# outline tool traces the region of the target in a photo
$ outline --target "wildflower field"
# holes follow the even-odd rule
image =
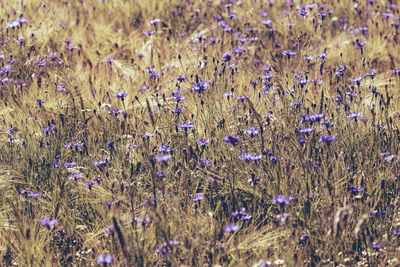
[[[400,266],[400,68],[399,1],[375,0],[288,1],[232,0],[11,0],[0,2],[0,266],[362,266]]]

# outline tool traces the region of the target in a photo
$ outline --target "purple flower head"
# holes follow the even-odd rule
[[[298,132],[302,134],[306,134],[311,133],[314,129],[311,127],[307,128],[304,128],[299,130]]]
[[[383,249],[383,243],[381,242],[375,242],[371,244],[371,247],[375,250],[377,251],[381,249],[382,247]]]
[[[145,69],[145,72],[149,73],[149,79],[152,79],[160,76],[160,73],[157,73],[155,68],[153,67],[151,68],[149,68]]]
[[[0,72],[2,74],[7,74],[11,72],[12,71],[12,67],[9,65],[7,65],[3,67],[2,68]]]
[[[236,146],[239,140],[237,133],[235,136],[233,136],[228,134],[224,139],[224,143],[229,143],[233,145],[234,146]]]
[[[58,57],[58,53],[56,52],[52,52],[51,54],[50,52],[50,57],[52,61],[55,61],[57,58]]]
[[[111,236],[114,232],[115,230],[113,226],[107,226],[105,230],[105,234],[107,237]]]
[[[350,121],[356,118],[359,118],[360,116],[360,112],[355,112],[357,113],[353,113],[349,115],[348,116],[348,117]]]
[[[123,113],[123,110],[118,108],[113,108],[115,109],[111,109],[110,112],[111,113],[116,116],[117,116],[122,113]]]
[[[207,166],[207,167],[211,166],[211,161],[206,158],[201,158],[198,160],[199,161],[197,162],[203,166]]]
[[[296,52],[294,51],[283,50],[282,53],[284,55],[289,57],[292,56],[296,55]]]
[[[100,167],[106,165],[108,160],[108,159],[109,158],[105,157],[99,161],[95,161],[94,164],[96,167]]]
[[[303,59],[309,62],[313,60],[314,60],[314,56],[310,55],[307,55],[303,57]]]
[[[290,196],[279,195],[275,196],[274,195],[273,199],[272,199],[275,204],[278,204],[282,206],[286,206],[290,204],[290,202],[294,199]]]
[[[107,58],[104,60],[108,63],[112,63],[115,59],[116,58]]]
[[[248,221],[252,219],[252,216],[246,213],[246,208],[243,207],[239,210],[241,211],[236,211],[232,213],[232,216],[236,218],[238,217],[241,221]]]
[[[158,18],[155,19],[150,21],[149,20],[148,25],[151,25],[149,26],[154,25],[155,25],[160,23],[160,19]]]
[[[28,196],[34,198],[40,197],[42,194],[42,192],[37,192],[31,191]]]
[[[39,106],[40,108],[44,102],[45,103],[47,102],[41,99],[38,99],[37,102]]]
[[[186,75],[182,74],[183,75],[180,75],[177,77],[177,81],[180,82],[186,82],[187,80],[187,79]]]
[[[268,72],[272,71],[272,67],[270,66],[264,65],[262,68],[262,69],[264,72]]]
[[[43,226],[48,227],[55,225],[57,221],[55,218],[51,219],[50,219],[46,217],[45,218],[40,220],[40,224]]]
[[[376,73],[375,69],[371,69],[369,73],[367,73],[363,76],[368,77],[374,78],[376,74]]]
[[[319,58],[324,59],[326,58],[327,54],[327,52],[320,52],[318,56]]]
[[[78,142],[74,142],[73,146],[76,147],[80,147],[84,146],[84,143],[80,141],[76,141]]]
[[[57,91],[60,92],[65,92],[66,90],[66,86],[62,84],[58,84],[57,87]]]
[[[142,33],[146,34],[145,35],[149,36],[153,35],[156,31],[152,30],[149,30]]]
[[[154,217],[152,214],[148,214],[150,215],[146,215],[143,217],[137,217],[135,218],[138,224],[138,225],[143,226],[149,225],[153,221]]]
[[[224,227],[224,231],[229,233],[233,233],[237,231],[239,228],[239,226],[233,223],[229,224]]]
[[[360,42],[357,40],[355,44],[355,46],[361,49],[368,43],[365,41]]]
[[[78,172],[79,173],[73,173],[70,175],[69,175],[68,179],[70,180],[77,181],[77,180],[82,178],[82,174]]]
[[[358,84],[363,80],[363,76],[359,76],[361,77],[354,78],[352,79],[352,83],[357,83]]]
[[[273,24],[272,23],[272,20],[265,20],[261,21],[262,24],[266,26],[269,25]]]
[[[232,56],[230,52],[226,52],[221,59],[222,61],[226,62],[230,61]]]
[[[257,161],[261,160],[262,156],[263,155],[254,155],[251,153],[242,153],[239,155],[239,159],[241,160],[252,161]]]
[[[84,186],[89,188],[90,190],[94,184],[95,186],[95,182],[91,181],[89,182],[84,182],[83,185]]]
[[[244,132],[245,134],[253,137],[254,136],[259,134],[259,129],[256,129],[252,127],[253,128],[246,129]]]
[[[325,118],[325,114],[323,112],[322,114],[316,113],[317,114],[312,114],[308,116],[304,116],[302,119],[302,123],[308,122],[312,122],[319,121],[324,118]]]
[[[386,19],[393,18],[394,18],[394,15],[390,13],[382,13],[382,18]]]
[[[300,244],[305,244],[309,239],[309,235],[305,234],[302,234],[300,237]]]
[[[13,28],[19,26],[19,22],[18,20],[14,20],[6,23],[6,28]]]
[[[113,262],[113,258],[112,255],[108,254],[107,255],[101,254],[99,254],[97,258],[97,262],[100,264],[111,264]]]
[[[75,50],[76,48],[77,50],[77,46],[74,45],[68,46],[65,48],[71,51]]]
[[[156,160],[159,162],[166,162],[170,159],[171,159],[172,156],[169,154],[163,154],[161,155],[156,155]]]
[[[162,153],[169,153],[171,150],[169,146],[168,148],[168,146],[164,144],[158,147],[158,151]]]
[[[199,202],[203,200],[204,198],[204,193],[198,193],[194,194],[192,201],[193,199],[193,202]]]
[[[46,61],[43,59],[38,62],[37,63],[38,66],[40,67],[44,67],[46,65]]]
[[[234,53],[239,56],[244,53],[245,50],[243,46],[237,46],[236,48],[235,46]]]
[[[117,98],[119,98],[123,100],[128,94],[128,92],[126,91],[120,91],[122,92],[118,92],[115,96]]]
[[[67,162],[62,166],[65,168],[71,168],[75,166],[76,164],[76,162],[70,162],[72,163]]]
[[[184,108],[173,108],[172,111],[172,113],[179,114],[183,113],[184,112]]]
[[[336,135],[328,136],[330,135],[323,136],[325,135],[321,135],[319,139],[320,142],[329,143],[327,144],[334,142],[336,142],[338,138],[337,137]]]
[[[208,80],[201,80],[192,86],[192,90],[199,93],[203,93],[208,86]]]
[[[308,11],[306,9],[302,9],[297,12],[299,14],[297,15],[303,16],[307,16],[308,15]]]
[[[209,144],[210,140],[205,138],[200,138],[202,139],[198,139],[197,142],[200,146],[205,146]]]
[[[189,120],[188,120],[183,124],[178,124],[179,128],[187,130],[185,129],[192,129],[193,127],[193,126]]]
[[[180,102],[184,100],[184,96],[181,95],[179,90],[175,90],[177,91],[172,92],[172,97],[175,101],[179,103]]]

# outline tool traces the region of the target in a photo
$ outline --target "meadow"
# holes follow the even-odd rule
[[[400,266],[400,86],[399,1],[378,0],[286,1],[234,0],[72,0],[15,0],[0,2],[0,193],[0,266],[371,266]]]

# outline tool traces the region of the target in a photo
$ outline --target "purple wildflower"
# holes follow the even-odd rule
[[[78,172],[79,173],[73,173],[70,175],[69,175],[68,179],[70,180],[77,181],[77,180],[82,178],[82,174]]]
[[[186,74],[185,76],[184,74],[179,76],[178,75],[177,80],[179,82],[186,82],[187,80]]]
[[[233,146],[237,145],[237,144],[239,140],[237,133],[235,136],[233,136],[228,134],[224,139],[224,143],[229,143],[233,145]]]
[[[362,81],[363,80],[363,76],[359,76],[361,77],[354,78],[352,79],[352,83],[356,83],[359,84],[361,80]]]
[[[314,60],[314,56],[310,55],[307,55],[303,57],[303,59],[309,62],[313,60]]]
[[[376,74],[376,73],[375,69],[371,69],[369,73],[367,73],[363,76],[368,77],[374,78]]]
[[[226,52],[221,59],[222,61],[227,62],[230,60],[231,60],[232,55],[231,54],[230,52]]]
[[[251,153],[242,153],[239,155],[239,159],[241,160],[252,161],[257,161],[261,160],[262,156],[263,155],[254,155]]]
[[[200,138],[202,139],[198,139],[197,142],[200,146],[205,146],[209,144],[210,140],[205,138]]]
[[[158,18],[155,19],[150,21],[149,20],[148,25],[151,25],[149,26],[154,25],[155,25],[160,23],[160,19]]]
[[[77,46],[74,45],[68,46],[65,48],[71,51],[75,50],[76,48],[77,50]]]
[[[252,127],[252,128],[247,129],[243,132],[246,134],[252,137],[259,134],[259,129],[256,129]]]
[[[46,217],[45,218],[40,220],[40,224],[44,226],[49,227],[55,225],[57,221],[55,218],[51,219],[50,219]]]
[[[320,142],[330,143],[332,142],[336,142],[338,138],[336,137],[338,136],[332,135],[333,136],[325,135],[327,136],[321,135],[319,139]]]
[[[357,113],[353,113],[349,115],[348,116],[348,117],[350,121],[356,118],[359,118],[360,116],[360,112],[355,112]]]
[[[31,191],[28,196],[34,198],[40,197],[42,194],[42,192],[37,192]]]
[[[198,163],[202,165],[207,167],[211,166],[211,161],[206,158],[200,158],[198,161]]]
[[[199,202],[203,200],[204,198],[204,193],[198,193],[194,194],[192,201],[195,202]]]
[[[112,63],[115,59],[116,58],[107,58],[104,60],[108,63]]]
[[[178,124],[179,128],[184,129],[192,129],[193,127],[193,126],[189,120],[188,120],[183,124]]]
[[[324,59],[326,58],[327,54],[327,52],[320,52],[318,56],[319,58]]]
[[[150,36],[154,34],[156,32],[153,30],[149,30],[142,33],[146,34],[144,35]]]
[[[200,80],[196,85],[195,83],[192,87],[192,90],[199,93],[203,93],[208,86],[208,80]]]
[[[116,116],[117,116],[123,112],[123,110],[118,108],[113,108],[115,109],[111,109],[110,112],[111,113]]]
[[[126,91],[120,91],[122,92],[118,92],[115,96],[117,98],[121,98],[123,100],[128,94],[128,92]]]
[[[168,148],[168,146],[164,144],[158,147],[158,151],[162,153],[169,153],[171,150],[169,146]]]
[[[43,59],[38,62],[37,63],[38,66],[40,67],[44,67],[46,65],[46,61]]]
[[[224,231],[229,233],[233,233],[237,231],[239,228],[239,226],[233,223],[229,224],[224,227]]]
[[[167,155],[156,155],[156,160],[159,162],[165,162],[169,160],[169,158],[170,160],[172,156],[169,154],[165,154]]]
[[[314,129],[311,127],[307,128],[304,128],[299,130],[298,132],[302,134],[306,134],[311,133]]]
[[[289,57],[289,59],[291,55],[292,56],[296,55],[296,52],[294,51],[283,50],[282,53],[284,55]]]
[[[183,113],[184,109],[185,108],[173,108],[172,111],[172,113],[179,114]]]
[[[95,182],[91,181],[87,182],[84,182],[83,185],[84,186],[89,188],[90,190],[94,184],[95,186]]]
[[[76,164],[76,162],[70,162],[72,163],[67,162],[62,166],[65,168],[71,168],[75,166]]]
[[[111,264],[113,262],[113,258],[112,255],[108,254],[107,255],[101,254],[99,254],[97,258],[97,262],[100,264]]]
[[[286,197],[283,195],[276,195],[278,196],[274,196],[273,199],[272,199],[275,204],[278,204],[282,206],[286,206],[290,204],[290,202],[294,199],[290,196],[286,196]]]

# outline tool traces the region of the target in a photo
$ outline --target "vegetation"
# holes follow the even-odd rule
[[[399,6],[392,1],[377,0],[359,1],[344,0],[303,3],[299,1],[177,1],[80,0],[68,1],[21,0],[1,2],[0,139],[0,235],[1,265],[38,266],[90,265],[125,266],[329,266],[345,265],[392,266],[400,263],[400,179],[400,109]]]

